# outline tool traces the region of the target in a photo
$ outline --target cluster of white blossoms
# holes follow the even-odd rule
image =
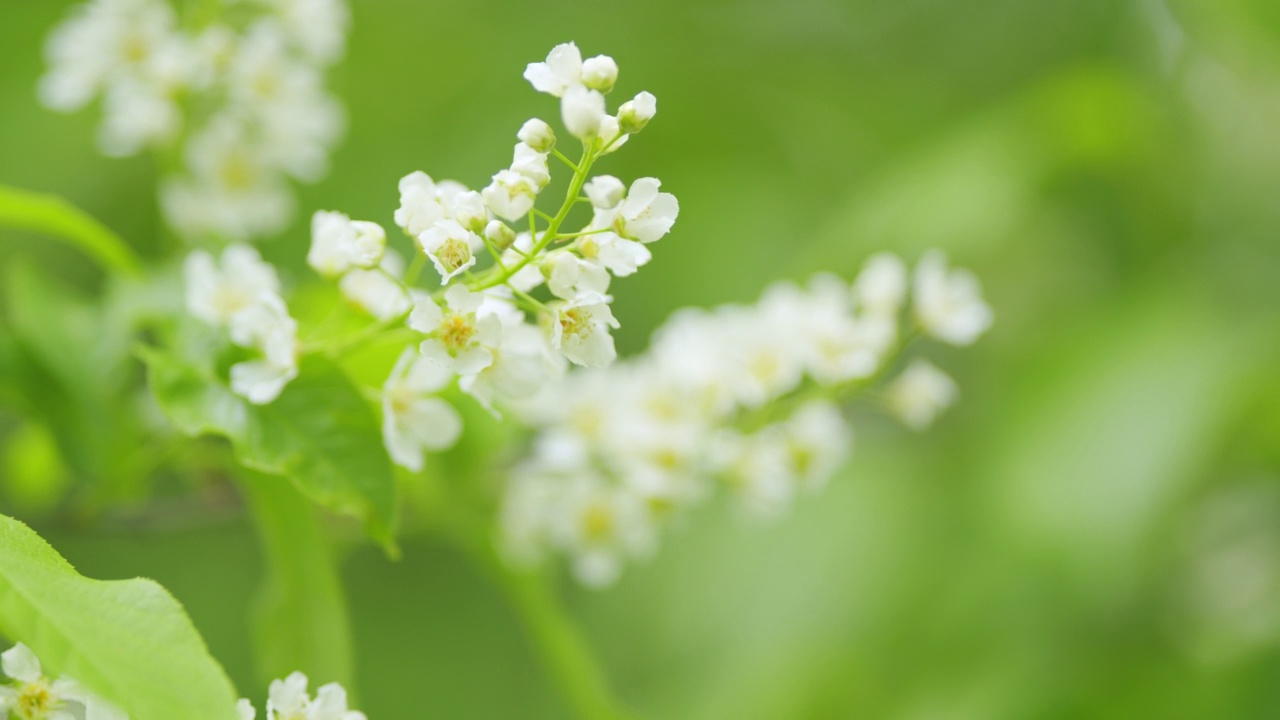
[[[280,283],[274,267],[264,261],[255,249],[246,245],[234,244],[225,249],[219,259],[204,250],[192,251],[184,264],[186,307],[193,316],[212,325],[226,328],[233,343],[250,351],[253,357],[230,366],[231,390],[256,404],[269,403],[277,397],[289,381],[297,376],[298,358],[297,323],[290,315],[280,292]]]
[[[528,457],[513,471],[499,516],[502,546],[513,563],[535,562],[553,551],[568,556],[574,573],[585,585],[604,586],[616,580],[625,561],[653,553],[661,530],[722,486],[749,515],[770,519],[783,513],[800,494],[819,491],[849,457],[853,434],[839,403],[893,371],[904,345],[921,334],[955,345],[969,345],[990,326],[992,314],[971,274],[949,269],[941,252],[928,253],[915,269],[913,287],[905,263],[888,253],[872,257],[853,284],[830,275],[818,275],[805,288],[784,282],[770,288],[756,305],[680,310],[656,335],[648,353],[608,368],[570,374],[523,405],[520,416],[539,431]],[[955,399],[955,383],[919,359],[887,386],[886,407],[911,427],[922,428]]]
[[[302,672],[294,672],[285,679],[273,681],[270,686],[266,707],[265,720],[367,720],[364,713],[349,709],[346,690],[337,683],[329,683],[317,689],[314,699],[308,692],[308,678]],[[255,720],[257,710],[249,700],[241,699],[237,705],[241,720]]]
[[[652,258],[648,246],[669,233],[680,211],[675,196],[661,191],[658,179],[642,177],[629,184],[609,175],[590,175],[593,164],[642,130],[656,113],[656,99],[644,91],[610,115],[604,98],[617,81],[618,67],[607,55],[583,60],[575,44],[567,43],[553,49],[545,63],[530,63],[524,75],[537,90],[560,97],[563,126],[582,145],[579,160],[571,160],[558,149],[556,133],[548,123],[532,118],[519,129],[510,166],[495,173],[488,185],[477,191],[453,180],[438,181],[418,170],[399,182],[400,202],[393,219],[421,253],[407,272],[401,259],[385,249],[386,235],[380,226],[325,210],[314,215],[309,263],[319,274],[336,281],[347,298],[386,324],[404,320],[421,336],[416,348],[407,348],[383,388],[384,438],[394,462],[416,471],[423,466],[425,452],[449,448],[462,432],[458,412],[437,395],[453,383],[491,410],[527,399],[559,378],[570,364],[603,368],[617,357],[611,331],[618,327],[608,292],[613,277],[630,276]],[[551,177],[551,157],[572,172],[566,196],[553,214],[536,206]],[[418,267],[430,262],[441,282],[433,292],[414,287]],[[565,225],[578,207],[587,205],[579,231],[566,232]]]
[[[64,113],[77,110],[100,98],[103,117],[97,142],[105,154],[121,157],[153,149],[166,175],[161,188],[162,207],[170,224],[183,236],[244,240],[280,231],[294,214],[294,198],[287,178],[313,182],[328,172],[328,153],[345,128],[342,106],[325,90],[325,70],[343,55],[349,15],[344,0],[230,0],[186,6],[189,11],[180,17],[167,0],[92,0],[79,6],[52,33],[46,44],[48,71],[39,84],[39,96],[46,106]]]
[[[18,643],[0,655],[0,668],[9,681],[0,685],[0,718],[14,717],[18,720],[127,720],[127,714],[109,702],[97,696],[73,679],[64,677],[52,681],[44,675],[38,658],[25,644]]]

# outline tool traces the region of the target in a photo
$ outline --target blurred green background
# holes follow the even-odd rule
[[[1280,717],[1280,5],[1273,0],[760,0],[749,2],[528,3],[511,0],[357,0],[348,55],[333,80],[350,113],[350,130],[327,180],[303,190],[299,221],[263,251],[291,277],[303,277],[309,211],[329,207],[389,225],[399,177],[416,168],[478,186],[507,162],[519,123],[557,110],[520,78],[523,67],[563,40],[618,59],[622,97],[647,89],[659,97],[658,119],[600,169],[624,178],[655,175],[681,199],[681,219],[644,273],[615,285],[623,351],[637,351],[666,314],[683,305],[752,300],[769,281],[828,269],[851,277],[867,254],[886,248],[913,257],[935,245],[981,276],[998,322],[973,350],[927,352],[961,383],[962,403],[929,435],[911,435],[870,410],[857,412],[857,457],[828,490],[773,527],[748,527],[723,507],[706,508],[610,592],[565,589],[624,701],[651,718],[889,718],[900,720]],[[459,554],[429,539],[407,538],[400,563],[363,544],[349,549],[343,565],[356,637],[360,707],[376,718],[563,718],[569,711],[536,663],[503,599]],[[85,574],[98,577],[154,576],[179,597],[242,691],[258,695],[245,621],[262,566],[253,529],[233,503],[218,497],[117,507],[91,526],[43,505],[31,479],[73,476],[49,445],[49,429],[22,422],[20,409],[0,395],[0,509],[30,521]],[[72,4],[62,0],[3,0],[0,19],[0,183],[63,194],[149,253],[159,245],[153,171],[146,159],[104,160],[93,147],[96,112],[60,117],[36,105],[42,38]],[[20,255],[87,295],[102,282],[91,264],[70,250],[11,232],[0,236],[4,283]]]

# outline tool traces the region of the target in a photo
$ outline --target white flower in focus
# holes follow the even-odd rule
[[[626,194],[626,185],[616,177],[608,175],[601,175],[595,177],[583,185],[583,190],[594,207],[601,210],[612,210],[619,205]]]
[[[262,405],[274,401],[288,383],[297,376],[297,324],[289,315],[283,301],[278,296],[269,295],[260,299],[258,303],[235,316],[230,326],[232,341],[241,346],[255,348],[262,353],[263,357],[234,364],[230,369],[231,390],[254,404]]]
[[[601,367],[612,363],[616,356],[616,349],[609,329],[620,327],[608,305],[610,298],[598,293],[583,293],[573,300],[559,305],[551,322],[551,344],[574,364],[591,367]]]
[[[477,312],[484,301],[484,296],[470,291],[463,285],[453,285],[445,294],[446,307],[442,308],[426,295],[418,298],[408,320],[409,327],[430,337],[420,344],[420,352],[430,360],[464,377],[476,374],[493,363],[492,349],[501,339],[501,323],[494,315],[477,316]]]
[[[648,263],[652,258],[652,253],[641,243],[623,238],[612,232],[601,232],[581,236],[574,241],[574,246],[585,262],[604,268],[617,277],[624,277],[635,273],[638,268]]]
[[[673,194],[658,191],[661,185],[660,181],[654,178],[640,178],[633,182],[626,197],[618,207],[613,223],[619,235],[645,243],[655,242],[667,234],[673,226],[679,214],[679,203]]]
[[[458,194],[453,199],[450,209],[453,220],[466,229],[478,235],[484,232],[490,218],[487,208],[480,193],[470,190]]]
[[[65,676],[51,682],[43,673],[39,659],[25,644],[18,643],[0,655],[0,666],[7,677],[14,681],[12,685],[0,685],[0,712],[11,712],[20,720],[127,720],[127,715],[121,710],[72,679]]]
[[[926,254],[918,264],[915,272],[913,297],[915,317],[921,328],[930,335],[953,345],[970,345],[991,326],[993,319],[991,308],[982,300],[979,281],[966,270],[949,270],[944,253],[935,250]]]
[[[573,85],[565,92],[561,102],[562,120],[567,130],[574,136],[584,140],[592,139],[600,135],[601,126],[607,116],[604,96],[597,91],[589,89],[581,85]]]
[[[500,171],[493,176],[491,184],[484,188],[481,193],[485,203],[496,215],[510,222],[514,222],[524,218],[534,206],[539,188],[537,182],[521,172],[509,169]]]
[[[616,82],[619,69],[614,59],[604,54],[587,59],[582,63],[580,73],[580,80],[586,87],[606,94],[612,90]]]
[[[563,375],[565,363],[562,357],[552,351],[544,334],[537,328],[523,321],[523,314],[517,312],[498,315],[501,325],[501,340],[491,349],[493,363],[475,375],[462,378],[459,383],[461,388],[493,413],[496,409],[495,404],[522,401],[531,397],[546,385]]]
[[[545,121],[535,118],[524,123],[517,135],[518,139],[526,146],[538,153],[549,153],[555,146],[556,138],[553,130]]]
[[[954,403],[958,396],[958,388],[952,379],[927,361],[916,359],[885,390],[885,400],[887,409],[904,424],[910,428],[919,431],[928,428],[940,414]]]
[[[312,241],[307,257],[308,264],[320,274],[330,278],[339,276],[354,268],[374,268],[381,261],[386,247],[386,232],[376,223],[361,221],[353,221],[343,213],[328,211],[317,211],[313,216],[311,227]]]
[[[610,281],[609,273],[601,265],[587,261],[569,252],[562,252],[554,255],[547,263],[550,271],[547,277],[548,288],[556,297],[566,300],[571,300],[585,294],[603,295],[608,289]]]
[[[534,182],[541,191],[550,181],[550,175],[546,153],[539,152],[523,143],[516,143],[510,170],[525,176]]]
[[[656,114],[656,97],[649,92],[641,92],[632,100],[624,103],[619,109],[617,117],[620,128],[625,133],[632,134],[640,132]]]
[[[266,710],[266,720],[367,720],[362,712],[348,710],[345,690],[335,682],[318,688],[314,701],[307,691],[308,679],[302,672],[295,672],[283,680],[276,680],[271,682]]]
[[[412,302],[404,286],[399,280],[404,274],[404,261],[396,252],[388,250],[379,266],[371,270],[355,269],[348,271],[339,282],[339,290],[348,299],[377,319],[387,321],[405,315],[412,308]]]
[[[884,317],[897,315],[906,299],[908,276],[906,265],[898,256],[888,252],[875,254],[865,262],[853,285],[853,292],[859,310],[874,315]]]
[[[206,322],[220,326],[227,326],[236,315],[257,303],[262,296],[279,294],[280,286],[274,267],[262,260],[256,249],[246,245],[235,244],[226,248],[218,261],[206,251],[198,250],[189,254],[184,264],[185,294],[187,310],[194,316]]]
[[[601,120],[594,145],[600,156],[611,154],[616,151],[628,142],[630,136],[622,131],[617,116],[606,114]]]
[[[545,62],[528,64],[523,76],[537,91],[550,94],[557,97],[563,96],[568,89],[581,83],[583,64],[580,51],[574,43],[570,42],[555,46],[548,55]]]
[[[411,236],[416,237],[439,221],[451,218],[454,200],[463,193],[467,192],[467,188],[456,181],[447,180],[436,183],[431,177],[420,171],[415,171],[399,181],[400,205],[394,216],[395,223]]]
[[[482,246],[483,242],[477,235],[453,220],[443,220],[436,223],[418,236],[419,245],[432,261],[435,268],[442,277],[442,282],[447,284],[456,276],[475,265],[477,261],[474,252]]]
[[[382,394],[383,426],[384,443],[392,460],[397,464],[414,472],[420,471],[424,463],[424,453],[446,450],[456,443],[462,432],[462,420],[457,410],[434,394],[448,386],[454,375],[449,370],[417,353],[410,347],[400,357],[383,387]]]

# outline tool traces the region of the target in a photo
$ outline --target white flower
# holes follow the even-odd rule
[[[585,294],[603,295],[607,291],[610,281],[609,274],[601,265],[587,261],[571,253],[563,252],[555,254],[548,262],[549,272],[547,278],[548,289],[557,297],[567,300],[571,300]]]
[[[461,378],[459,387],[493,412],[497,402],[512,402],[528,399],[548,383],[563,375],[565,361],[550,348],[546,336],[535,327],[523,322],[523,313],[515,312],[497,313],[501,324],[501,339],[491,350],[494,362],[476,375]]]
[[[462,419],[453,406],[433,395],[448,385],[453,376],[449,370],[420,355],[410,348],[402,354],[383,387],[382,398],[384,443],[393,461],[415,473],[423,468],[425,452],[445,450],[453,446],[461,435]]]
[[[804,405],[780,426],[785,440],[789,470],[800,488],[810,491],[821,490],[831,477],[846,461],[852,449],[852,429],[838,408],[829,402],[815,401]]]
[[[620,574],[623,562],[629,557],[644,557],[651,553],[655,543],[655,531],[644,503],[638,496],[626,489],[610,487],[596,478],[584,477],[573,482],[560,501],[559,511],[553,519],[551,531],[557,543],[571,555],[573,572],[580,582],[591,587],[603,587],[615,583]]]
[[[795,494],[795,482],[787,449],[785,436],[777,426],[769,426],[751,435],[744,435],[732,430],[723,430],[713,438],[711,449],[713,467],[743,511],[753,518],[760,520],[774,520],[790,507]]]
[[[551,321],[552,345],[573,363],[584,366],[597,367],[608,365],[616,358],[616,349],[609,330],[619,326],[609,307],[610,297],[596,293],[583,293],[573,300],[560,305]]]
[[[437,183],[422,171],[415,171],[399,181],[400,205],[394,214],[395,223],[410,235],[416,237],[438,222],[452,217],[452,206],[455,199],[468,190],[463,184],[448,180]]]
[[[588,88],[606,93],[612,90],[616,82],[618,74],[618,67],[613,58],[605,55],[599,55],[584,61],[581,66],[580,75],[580,81]]]
[[[885,394],[886,404],[890,412],[911,429],[924,430],[934,422],[939,414],[954,403],[958,395],[958,388],[952,379],[927,361],[917,359],[887,387]]]
[[[524,123],[517,135],[518,139],[524,144],[536,152],[541,153],[549,153],[555,146],[556,138],[553,130],[545,121],[535,118]]]
[[[757,308],[747,309],[725,309],[720,312],[722,341],[730,348],[732,361],[723,370],[728,377],[734,395],[740,403],[749,407],[757,407],[786,394],[798,387],[803,377],[807,352],[800,326],[808,307],[783,284],[768,290]]]
[[[595,209],[610,210],[616,208],[626,194],[626,185],[616,177],[607,175],[599,175],[584,184],[583,189]]]
[[[239,716],[239,720],[255,720],[256,714],[256,709],[248,699],[242,698],[237,701],[237,711]]]
[[[450,208],[453,219],[464,228],[476,234],[484,232],[489,220],[489,215],[481,194],[475,191],[468,190],[458,194],[454,197]]]
[[[274,268],[263,260],[255,249],[246,245],[235,244],[226,248],[217,262],[208,252],[201,250],[193,251],[184,262],[185,295],[187,309],[194,316],[206,322],[220,326],[228,325],[236,315],[257,303],[263,295],[276,295],[281,288]]]
[[[311,228],[312,240],[307,257],[308,264],[323,276],[330,277],[340,276],[353,268],[374,268],[381,261],[386,247],[386,232],[376,223],[361,221],[353,221],[345,214],[329,211],[317,211],[313,216]]]
[[[573,85],[565,92],[561,102],[562,120],[567,130],[574,136],[584,140],[594,138],[600,135],[601,126],[606,116],[605,99],[601,93],[581,85]]]
[[[507,280],[507,285],[516,290],[527,293],[545,282],[545,278],[537,262],[527,262]],[[523,262],[531,254],[534,243],[531,235],[527,232],[517,234],[511,246],[502,256],[503,264],[509,268],[513,267]]]
[[[515,147],[512,163],[510,169],[525,176],[534,182],[538,189],[544,188],[550,181],[550,175],[546,153],[539,152],[523,143],[517,143]]]
[[[344,0],[268,0],[287,30],[290,40],[302,50],[312,61],[328,65],[341,58],[345,49],[346,33],[350,20],[350,13]]]
[[[500,220],[493,220],[486,227],[484,231],[484,237],[493,245],[497,248],[504,250],[510,248],[515,242],[517,235],[510,227]]]
[[[970,345],[991,326],[993,316],[990,307],[983,301],[978,280],[966,270],[948,270],[946,256],[937,250],[926,253],[917,266],[914,279],[914,311],[918,323],[925,332],[945,342],[957,345]]]
[[[622,238],[611,231],[584,235],[574,240],[574,247],[586,262],[605,268],[616,276],[622,277],[634,274],[639,267],[648,263],[652,258],[652,253],[642,243]]]
[[[528,64],[523,76],[537,91],[547,93],[557,97],[563,96],[568,89],[581,83],[583,64],[580,51],[573,42],[556,45],[548,55],[545,62]]]
[[[276,680],[271,683],[266,710],[267,720],[367,720],[362,712],[348,710],[346,692],[339,684],[331,683],[318,689],[314,701],[307,692],[308,679],[303,673],[295,672],[283,680]]]
[[[389,249],[378,267],[372,270],[354,269],[347,272],[339,282],[339,288],[343,295],[377,319],[387,321],[404,315],[412,308],[412,302],[406,290],[398,278],[402,277],[404,270],[404,260],[397,254]]]
[[[4,712],[7,718],[10,711],[20,720],[127,720],[127,714],[72,679],[65,676],[51,682],[43,673],[39,659],[25,644],[18,643],[0,655],[0,665],[5,675],[14,681],[12,685],[0,685],[0,712]]]
[[[534,206],[539,188],[537,182],[526,174],[513,170],[502,170],[494,175],[491,184],[480,191],[485,203],[497,216],[513,222],[524,218]]]
[[[625,102],[620,106],[617,117],[620,128],[623,132],[631,134],[640,132],[656,114],[656,97],[649,92],[641,92],[633,100]]]
[[[236,363],[230,367],[231,390],[254,404],[267,404],[276,399],[288,383],[297,376],[297,324],[289,315],[283,302],[277,295],[261,297],[258,303],[236,315],[231,324],[232,341],[239,345],[258,349],[262,354],[261,358]]]
[[[453,220],[443,220],[437,222],[418,236],[419,245],[432,261],[443,282],[447,283],[459,274],[474,266],[477,261],[474,252],[482,246],[483,242],[477,235]]]
[[[601,156],[613,153],[628,142],[629,136],[621,130],[617,116],[605,114],[601,120],[594,145],[597,151]]]
[[[462,376],[474,375],[493,363],[492,348],[499,342],[501,334],[500,320],[495,316],[489,315],[478,317],[477,312],[484,301],[484,295],[472,292],[462,285],[453,285],[445,294],[446,308],[441,308],[428,296],[419,297],[409,318],[408,326],[430,337],[420,344],[420,352],[430,360]]]
[[[103,98],[103,122],[98,131],[98,145],[104,154],[111,157],[124,157],[133,155],[147,147],[160,145],[176,136],[182,125],[182,112],[167,90],[139,80],[122,80],[108,87]]]
[[[806,364],[810,375],[821,384],[832,385],[872,375],[877,368],[888,345],[883,335],[886,330],[894,328],[871,318],[858,318],[853,313],[853,305],[848,284],[833,275],[818,275],[811,281],[808,295],[797,299],[801,340],[806,348]]]
[[[633,182],[624,201],[620,204],[613,222],[618,234],[624,237],[646,243],[650,243],[659,240],[669,232],[679,214],[679,203],[673,194],[658,191],[661,185],[660,181],[654,178],[640,178]]]
[[[897,316],[906,298],[908,275],[906,265],[898,256],[888,252],[875,254],[865,262],[853,285],[853,291],[859,310],[878,316]]]

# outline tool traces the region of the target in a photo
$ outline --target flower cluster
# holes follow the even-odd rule
[[[77,8],[50,36],[45,47],[49,70],[39,83],[39,97],[49,108],[70,113],[100,97],[103,118],[97,142],[105,154],[126,157],[151,148],[165,164],[161,193],[162,207],[171,225],[185,236],[245,240],[279,231],[293,215],[294,200],[287,178],[314,182],[328,171],[328,152],[343,132],[345,119],[341,106],[325,90],[325,71],[344,51],[348,12],[343,0],[238,0],[212,4],[179,17],[167,0],[91,0]]]
[[[329,683],[317,689],[314,699],[308,692],[308,678],[302,672],[295,672],[282,680],[276,680],[271,683],[266,708],[266,720],[366,720],[364,713],[348,709],[347,693],[343,687],[336,683]],[[240,699],[238,706],[241,720],[255,720],[257,710],[248,699]]]
[[[75,720],[79,718],[91,718],[95,720],[127,720],[127,714],[90,691],[73,679],[64,677],[52,681],[44,675],[38,658],[26,645],[19,643],[0,655],[0,667],[9,679],[8,684],[0,684],[0,718],[15,717],[19,720]]]
[[[559,97],[564,129],[581,142],[582,154],[575,163],[558,149],[556,133],[547,122],[532,118],[519,129],[510,166],[495,173],[480,191],[418,171],[401,178],[395,223],[422,252],[407,273],[398,257],[384,250],[386,233],[377,225],[325,210],[314,215],[310,265],[326,278],[335,279],[348,299],[386,323],[403,318],[421,337],[418,348],[405,351],[383,389],[385,441],[396,463],[414,470],[422,468],[424,452],[450,447],[462,429],[459,417],[437,394],[456,379],[459,387],[491,410],[529,397],[562,375],[569,364],[603,368],[617,357],[611,331],[618,326],[608,293],[612,278],[631,275],[652,258],[648,246],[669,233],[680,211],[675,196],[661,191],[657,178],[639,178],[629,185],[610,175],[591,176],[592,165],[642,130],[656,113],[656,98],[644,91],[608,115],[605,97],[617,81],[618,67],[607,55],[583,60],[572,42],[554,48],[544,63],[530,63],[524,75],[537,90]],[[572,171],[568,193],[554,214],[537,208],[540,195],[551,181],[551,157]],[[429,261],[440,278],[440,287],[430,293],[413,287],[418,267]],[[591,208],[580,230],[567,232],[564,227],[580,204]]]
[[[195,318],[228,330],[232,343],[254,352],[254,357],[230,366],[231,390],[256,404],[269,403],[277,397],[289,381],[296,377],[298,352],[297,326],[280,295],[280,283],[274,268],[263,260],[254,248],[236,243],[228,247],[218,260],[204,250],[193,251],[187,258],[184,267],[187,309]]]
[[[873,257],[852,285],[831,275],[818,275],[805,288],[784,282],[769,289],[755,306],[680,311],[658,332],[648,353],[605,369],[570,374],[522,407],[522,418],[539,430],[529,457],[514,469],[500,512],[502,544],[513,562],[534,562],[551,551],[569,556],[575,576],[588,585],[603,586],[616,580],[626,559],[643,557],[655,550],[660,530],[722,486],[753,517],[776,517],[800,494],[819,491],[848,458],[853,437],[839,402],[888,374],[906,344],[920,333],[951,344],[968,345],[987,329],[992,317],[971,274],[947,269],[945,258],[935,250],[917,266],[912,289],[905,264],[892,254]],[[888,409],[913,427],[924,427],[954,398],[955,384],[931,366],[914,364],[888,387]]]

